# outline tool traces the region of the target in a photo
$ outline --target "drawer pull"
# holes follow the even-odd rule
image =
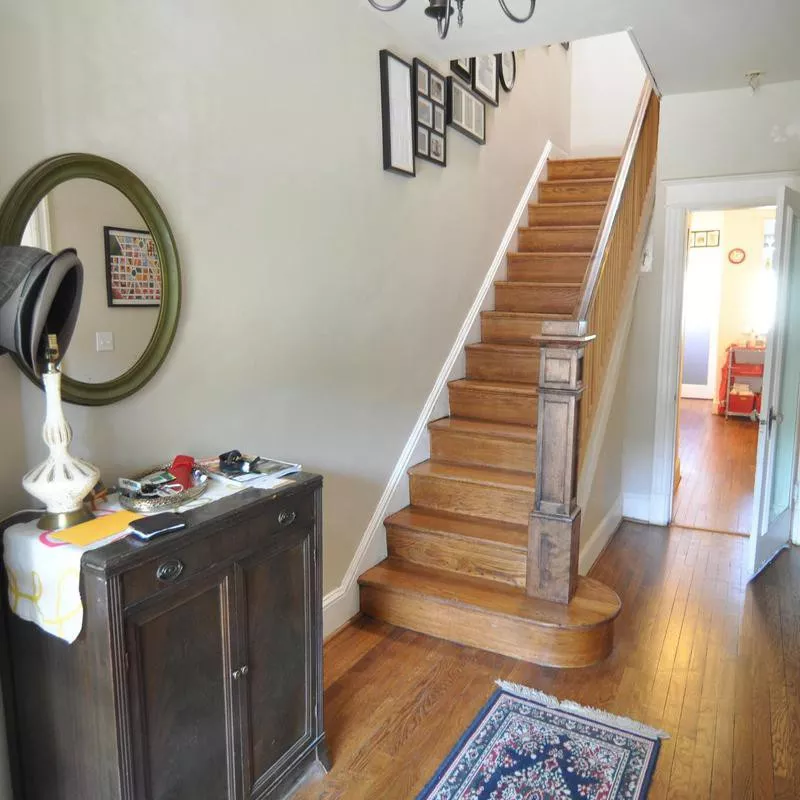
[[[156,576],[159,581],[166,582],[172,582],[178,579],[184,569],[184,565],[180,560],[174,559],[162,563],[157,569]]]
[[[297,515],[295,511],[282,510],[278,516],[278,521],[281,526],[288,526],[292,524],[296,519]]]

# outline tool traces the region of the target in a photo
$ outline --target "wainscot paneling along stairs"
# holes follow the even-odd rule
[[[482,342],[466,346],[466,378],[449,383],[450,416],[429,423],[431,459],[409,469],[411,505],[385,519],[389,557],[360,577],[361,609],[367,615],[414,630],[537,663],[558,666],[581,666],[599,660],[608,652],[620,604],[615,592],[593,579],[579,578],[574,598],[567,605],[531,597],[525,592],[530,516],[534,505],[540,346],[532,337],[540,336],[544,321],[575,319],[583,285],[619,165],[618,158],[549,161],[547,180],[539,184],[538,201],[529,206],[528,226],[519,229],[518,252],[508,253],[507,280],[495,283],[495,310],[482,312]]]

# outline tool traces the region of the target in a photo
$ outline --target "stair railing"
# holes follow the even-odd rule
[[[649,80],[645,84],[627,140],[583,284],[573,321],[550,321],[542,324],[542,335],[535,339],[541,347],[537,440],[536,486],[534,508],[530,518],[526,594],[560,603],[569,603],[577,589],[581,514],[576,498],[580,459],[591,431],[625,296],[624,288],[637,264],[653,208],[660,102]]]

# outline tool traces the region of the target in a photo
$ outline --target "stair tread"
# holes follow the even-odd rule
[[[555,283],[536,281],[495,281],[495,285],[508,286],[542,287],[548,289],[557,288],[580,288],[583,283],[575,282],[563,282]]]
[[[529,203],[529,207],[542,207],[547,209],[560,208],[575,208],[598,207],[605,207],[607,203],[604,201],[571,201],[556,203],[550,203],[544,204],[534,201]]]
[[[594,157],[562,158],[564,159],[552,158],[547,160],[550,162],[563,164],[565,163],[570,164],[585,162],[621,162],[621,156],[596,156]]]
[[[429,460],[411,467],[408,471],[410,475],[421,477],[430,477],[508,489],[515,491],[522,490],[527,492],[535,490],[535,477],[533,472],[521,472],[489,467],[465,465],[441,461]]]
[[[384,520],[385,525],[393,525],[413,530],[486,541],[501,546],[515,548],[527,553],[528,529],[526,525],[507,523],[469,516],[446,513],[420,507],[407,506]]]
[[[589,185],[594,184],[613,184],[615,178],[562,178],[558,179],[555,179],[543,181],[542,183],[553,185],[570,184]]]
[[[538,385],[513,382],[486,381],[466,378],[452,381],[447,385],[456,387],[483,391],[504,393],[505,392],[530,396],[538,396]]]
[[[599,230],[600,225],[585,224],[587,225],[551,225],[534,225],[520,226],[519,231],[555,231],[559,232],[585,230]]]
[[[503,343],[480,342],[471,344],[465,346],[465,350],[484,352],[494,352],[500,354],[512,354],[524,356],[528,356],[537,355],[541,348],[537,345],[516,344]]]
[[[491,310],[481,311],[481,315],[491,316],[515,319],[554,320],[571,320],[572,316],[567,314],[539,312],[503,311]]]
[[[591,578],[580,577],[576,594],[568,605],[528,597],[523,590],[489,579],[462,575],[395,559],[386,559],[359,577],[359,584],[401,592],[410,595],[424,596],[442,603],[474,608],[490,614],[525,620],[531,623],[551,628],[586,628],[605,623],[617,616],[621,608],[619,597],[612,589]]]
[[[500,438],[531,443],[536,443],[536,431],[528,426],[516,424],[477,420],[452,416],[432,421],[428,426],[430,430],[457,432],[482,437]]]
[[[588,260],[593,254],[587,251],[512,251],[507,253],[507,257],[512,259],[529,260],[576,258],[584,258]]]

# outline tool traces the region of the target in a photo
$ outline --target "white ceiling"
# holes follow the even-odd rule
[[[800,79],[800,0],[538,0],[534,17],[522,26],[507,20],[496,0],[464,0],[464,28],[458,29],[454,15],[449,37],[442,43],[435,32],[435,23],[424,15],[428,0],[409,0],[396,12],[381,14],[361,0],[366,12],[379,16],[416,48],[416,54],[443,59],[550,44],[632,29],[664,95],[745,86],[744,74],[755,69],[765,72],[763,83]],[[522,16],[529,7],[528,0],[506,0],[512,12]]]

